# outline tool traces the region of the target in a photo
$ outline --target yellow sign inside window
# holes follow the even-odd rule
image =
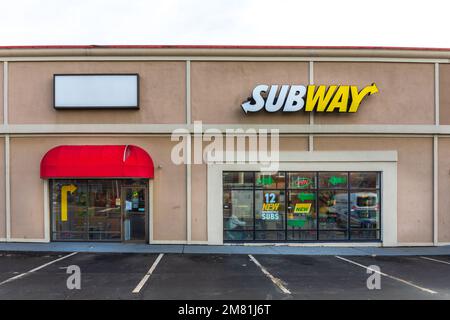
[[[67,201],[67,197],[69,191],[72,195],[77,189],[77,187],[75,185],[71,184],[69,185],[65,185],[61,187],[61,220],[62,222],[66,222],[68,219],[68,211],[67,206],[68,208]]]
[[[280,203],[264,203],[262,209],[262,211],[278,211],[280,206]]]
[[[295,205],[294,212],[294,213],[301,214],[309,214],[311,209],[311,203],[298,203]]]

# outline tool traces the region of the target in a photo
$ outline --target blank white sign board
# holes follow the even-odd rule
[[[139,80],[137,74],[101,75],[90,74],[88,75],[54,75],[54,107],[63,109],[66,108],[139,108]]]

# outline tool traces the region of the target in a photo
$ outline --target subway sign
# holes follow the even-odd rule
[[[357,112],[362,101],[368,96],[378,92],[377,85],[374,83],[361,89],[353,85],[333,85],[329,86],[321,85],[310,85],[306,86],[302,85],[265,85],[257,85],[253,90],[251,98],[244,102],[241,106],[245,113],[254,112],[258,112],[264,109],[271,113],[279,111],[289,113],[303,110],[305,112],[326,112],[353,113]]]

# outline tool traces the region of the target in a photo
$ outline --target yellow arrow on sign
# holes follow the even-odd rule
[[[69,191],[72,195],[77,189],[78,188],[74,185],[72,184],[70,185],[66,185],[61,187],[61,221],[67,221],[68,214],[67,213],[67,194]]]

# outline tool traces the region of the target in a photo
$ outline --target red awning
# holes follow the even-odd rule
[[[74,145],[72,146],[58,146],[48,151],[41,161],[40,174],[42,179],[55,178],[154,178],[154,167],[152,159],[146,151],[139,147],[131,145]]]

